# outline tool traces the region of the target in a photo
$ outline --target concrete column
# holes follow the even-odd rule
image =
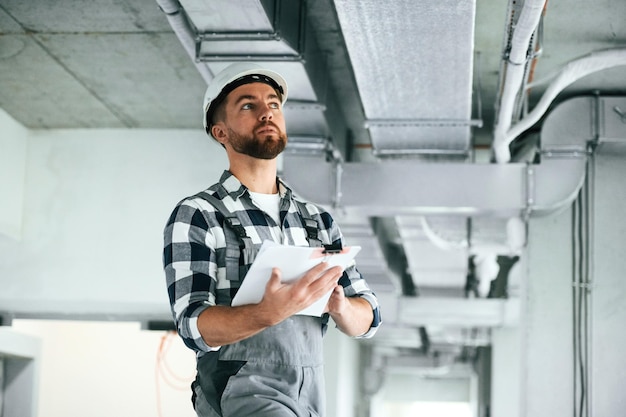
[[[23,207],[27,149],[28,130],[21,125],[0,109],[0,165],[0,193],[2,200],[0,207],[0,235],[4,235],[14,239],[20,239],[22,232]]]
[[[522,277],[520,287],[520,326],[495,328],[492,333],[491,417],[551,417],[557,415],[573,415],[572,287],[571,209],[563,212],[546,217],[531,218],[529,229],[529,245],[519,267]]]
[[[359,370],[359,351],[357,342],[334,328],[334,323],[330,320],[329,329],[324,340],[324,351],[326,386],[327,400],[326,409],[328,417],[353,417],[355,414],[356,401],[359,385],[357,378]]]
[[[590,338],[590,368],[589,395],[591,416],[613,416],[624,415],[626,407],[626,398],[624,391],[626,384],[626,356],[623,351],[626,343],[626,187],[623,182],[626,177],[626,142],[608,154],[599,153],[596,158],[595,181],[593,204],[592,257],[592,285],[589,308],[591,315],[589,332]]]
[[[537,218],[531,221],[528,254],[528,271],[524,318],[521,327],[522,364],[521,407],[521,417],[551,417],[557,415],[573,415],[573,391],[572,268],[572,213],[570,208],[561,213],[541,218]]]
[[[522,375],[522,354],[521,332],[520,327],[514,328],[499,328],[492,331],[491,380],[490,395],[491,403],[489,407],[491,417],[521,417],[523,409],[521,399]]]

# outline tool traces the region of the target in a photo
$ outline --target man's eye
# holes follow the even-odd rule
[[[247,110],[252,109],[252,104],[248,103],[247,103],[242,106],[243,111],[244,110]]]
[[[279,103],[270,103],[270,107],[274,109],[279,109],[280,107]]]

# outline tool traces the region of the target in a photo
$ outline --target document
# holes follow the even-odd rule
[[[316,248],[310,247],[288,246],[269,241],[264,241],[258,253],[232,302],[233,306],[257,303],[261,301],[273,267],[281,268],[282,276],[282,282],[292,282],[301,278],[309,269],[322,262],[327,262],[329,267],[340,266],[345,269],[354,262],[354,258],[361,248],[360,246],[345,247],[339,253],[325,254],[323,247]],[[331,294],[332,290],[313,304],[296,314],[302,315],[321,316]]]

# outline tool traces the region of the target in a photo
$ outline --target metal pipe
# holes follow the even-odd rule
[[[587,293],[588,301],[588,314],[586,318],[587,322],[588,335],[587,346],[587,364],[588,370],[587,391],[587,416],[593,416],[593,375],[588,375],[593,368],[593,342],[594,330],[593,325],[594,321],[592,316],[594,311],[593,304],[593,289],[595,285],[595,266],[594,262],[595,256],[594,250],[595,244],[595,231],[594,227],[595,221],[595,204],[596,198],[595,194],[596,174],[595,157],[593,155],[588,159],[587,172],[586,174],[588,187],[587,193],[588,203],[587,211],[589,220],[587,224],[587,254],[588,260],[587,264],[588,272],[587,281],[590,287]],[[603,124],[600,117],[602,104],[600,98],[596,95],[594,108],[595,116],[595,124],[594,128],[595,132],[595,143],[589,144],[590,148],[595,147],[602,133]],[[593,149],[589,149],[591,154]]]

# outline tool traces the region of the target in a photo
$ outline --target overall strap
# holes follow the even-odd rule
[[[318,236],[319,229],[317,221],[313,219],[308,210],[305,203],[294,199],[293,201],[296,203],[299,212],[302,218],[307,234],[307,239],[310,247],[321,247],[322,243]]]
[[[236,214],[230,211],[221,200],[206,192],[202,191],[195,196],[203,199],[212,205],[216,210],[222,214],[225,223],[229,227],[224,227],[224,231],[226,243],[226,278],[231,281],[242,280],[246,272],[256,253],[256,250],[251,238],[247,234],[245,229]],[[310,247],[323,247],[322,243],[318,235],[319,229],[317,221],[313,219],[305,203],[299,201],[294,199],[304,224],[307,235],[307,240]],[[240,257],[243,256],[243,263],[240,267]]]
[[[228,227],[224,227],[224,231],[226,243],[225,253],[226,267],[226,276],[228,280],[233,281],[241,280],[247,271],[248,264],[252,262],[255,251],[254,245],[251,238],[247,234],[244,227],[236,214],[230,211],[221,200],[208,193],[203,191],[195,195],[209,202],[224,217],[224,221]],[[243,264],[240,268],[240,256],[243,255]]]

